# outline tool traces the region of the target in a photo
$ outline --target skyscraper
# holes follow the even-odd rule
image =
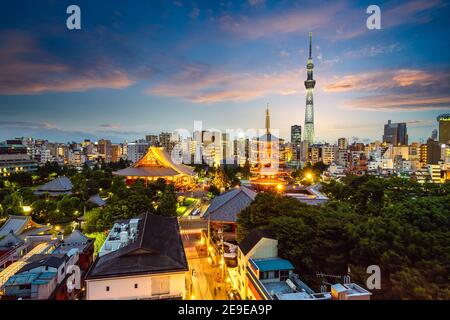
[[[431,138],[434,140],[438,140],[438,131],[437,129],[433,129],[432,131]]]
[[[348,147],[348,142],[347,138],[339,138],[338,141],[338,145],[339,149],[344,150],[346,150]]]
[[[313,70],[314,66],[312,58],[312,34],[310,31],[309,35],[310,39],[309,48],[309,57],[307,61],[307,80],[304,82],[306,90],[306,105],[305,114],[304,137],[304,141],[306,141],[310,144],[314,144],[314,112],[313,93],[316,81],[313,78]]]
[[[437,119],[439,123],[439,143],[442,144],[450,144],[450,114],[441,114],[443,115],[439,115]]]
[[[300,160],[301,148],[301,135],[302,127],[299,125],[295,125],[291,126],[291,140],[293,155],[293,159],[294,161],[298,161]]]
[[[427,164],[438,164],[439,161],[441,157],[441,149],[440,145],[438,141],[434,141],[431,137],[427,141]]]
[[[301,142],[301,135],[302,127],[299,125],[292,125],[291,128],[291,143],[295,145],[299,145]]]
[[[388,123],[384,125],[384,129],[383,142],[388,143],[389,143],[396,146],[399,145],[408,145],[408,142],[407,127],[406,123],[392,123],[391,120],[388,120]]]

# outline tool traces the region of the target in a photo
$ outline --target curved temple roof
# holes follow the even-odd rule
[[[194,172],[188,167],[181,164],[175,164],[168,153],[163,150],[165,149],[158,147],[151,147],[145,156],[133,165],[132,167],[114,172],[115,175],[126,176],[156,177],[163,177],[180,175],[195,176]]]

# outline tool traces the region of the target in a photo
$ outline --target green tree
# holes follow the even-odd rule
[[[170,217],[173,217],[177,215],[176,211],[177,209],[177,200],[174,192],[166,191],[162,196],[159,204],[157,208],[156,213],[159,215]]]

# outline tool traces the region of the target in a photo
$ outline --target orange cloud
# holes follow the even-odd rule
[[[397,70],[385,70],[344,76],[339,78],[335,77],[326,84],[324,91],[331,93],[350,92],[358,94],[359,96],[363,93],[367,95],[362,97],[354,98],[346,102],[345,106],[349,108],[380,111],[400,111],[407,110],[411,111],[428,110],[441,110],[450,109],[450,73],[446,70],[426,70],[401,69]]]
[[[447,73],[441,72],[436,72],[420,70],[404,69],[397,70],[387,70],[365,73],[350,75],[346,75],[342,77],[335,77],[325,85],[324,92],[364,91],[401,87],[407,87],[416,86],[423,87],[439,83],[448,77]]]
[[[433,110],[446,110],[450,109],[450,97],[434,97],[430,96],[424,97],[420,95],[404,94],[394,95],[389,94],[385,95],[373,96],[354,100],[347,102],[346,106],[355,109],[377,111],[410,111]]]

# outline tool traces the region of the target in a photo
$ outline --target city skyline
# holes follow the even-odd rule
[[[390,1],[381,3],[382,30],[368,30],[365,25],[367,2],[352,3],[348,2],[315,4],[309,1],[297,2],[277,2],[254,0],[238,4],[226,3],[155,2],[151,4],[127,5],[103,1],[92,3],[77,0],[82,12],[82,31],[70,31],[65,28],[67,3],[20,1],[3,1],[0,10],[6,16],[0,20],[1,57],[0,62],[0,141],[22,135],[62,142],[73,140],[108,138],[116,142],[141,138],[146,134],[185,128],[192,132],[195,119],[202,121],[205,129],[263,128],[264,108],[270,102],[272,127],[280,130],[281,138],[289,139],[291,125],[304,125],[305,98],[306,94],[303,84],[308,54],[308,32],[314,33],[315,91],[315,140],[334,142],[340,137],[381,140],[385,122],[407,122],[409,141],[425,141],[438,126],[436,117],[450,108],[449,71],[450,44],[443,40],[450,29],[446,22],[450,7],[443,1]]]

